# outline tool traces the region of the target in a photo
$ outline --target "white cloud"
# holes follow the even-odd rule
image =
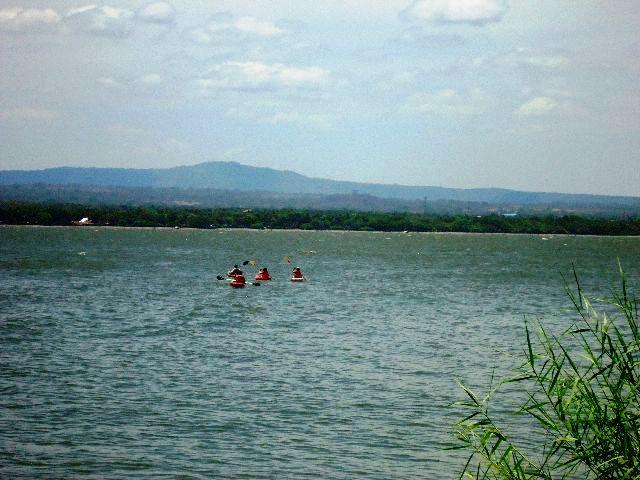
[[[142,76],[137,79],[136,82],[145,85],[149,86],[153,86],[161,84],[163,81],[162,77],[158,74],[150,73]]]
[[[241,65],[247,74],[255,74],[267,80],[271,78],[275,78],[280,83],[284,85],[309,84],[320,84],[325,82],[327,78],[327,72],[323,69],[319,67],[310,67],[302,68],[287,66],[280,64],[267,65],[255,62],[250,62]]]
[[[77,7],[69,9],[65,16],[67,17],[71,17],[75,15],[81,14],[89,11],[94,10],[97,8],[97,4],[89,4],[91,5],[80,6],[82,7]]]
[[[137,13],[138,18],[143,22],[149,23],[164,24],[174,23],[175,19],[175,10],[173,6],[166,2],[155,2],[142,7]]]
[[[231,14],[227,12],[219,12],[206,24],[192,28],[186,32],[187,38],[196,43],[203,44],[207,44],[215,42],[220,44],[232,42],[245,41],[252,37],[275,38],[283,35],[287,32],[270,21],[264,20],[249,16],[245,16],[236,18]]]
[[[25,9],[18,7],[0,9],[0,30],[21,31],[36,29],[40,29],[50,27],[60,22],[61,18],[59,14],[54,9]]]
[[[136,25],[136,20],[142,23],[167,24],[173,23],[175,19],[175,9],[167,2],[155,2],[142,7],[136,12],[129,9],[110,5],[99,6],[95,4],[89,4],[69,9],[65,16],[65,20],[76,29],[100,36],[119,38],[127,36],[133,32]]]
[[[137,137],[147,135],[148,133],[147,131],[141,128],[131,126],[122,124],[114,124],[106,130],[111,134],[117,136],[132,136]]]
[[[230,148],[226,149],[223,153],[223,157],[226,159],[230,160],[235,159],[239,157],[243,154],[244,154],[246,149],[244,147],[240,146]]]
[[[506,6],[504,0],[415,0],[412,4],[401,13],[402,16],[413,19],[424,20],[437,23],[464,23],[480,25],[499,20],[506,11]]]
[[[563,66],[567,64],[569,60],[565,57],[560,55],[548,55],[544,56],[537,56],[525,57],[524,62],[532,66],[550,68],[555,68]]]
[[[124,9],[105,5],[97,10],[98,14],[94,15],[92,22],[89,27],[89,31],[100,35],[121,37],[129,34],[133,31],[134,25],[134,15],[132,11]]]
[[[272,37],[279,36],[285,33],[284,30],[280,29],[270,22],[257,19],[253,17],[241,17],[233,22],[233,27],[244,33],[249,33],[265,37]]]
[[[96,79],[96,83],[105,88],[113,90],[129,91],[133,88],[146,88],[157,87],[163,84],[164,78],[160,75],[156,73],[147,73],[137,77],[125,79],[118,79],[110,77],[101,77]]]
[[[413,94],[408,100],[404,110],[409,113],[423,113],[447,116],[467,116],[475,114],[487,103],[487,99],[481,91],[473,91],[468,94],[464,95],[452,89],[445,89],[434,92]]]
[[[557,102],[550,97],[540,96],[532,99],[523,104],[516,110],[516,114],[522,116],[538,116],[547,114],[557,107]]]
[[[103,77],[97,79],[96,82],[100,85],[107,88],[116,89],[124,89],[125,85],[119,81],[109,77]]]
[[[260,62],[228,62],[215,66],[211,69],[207,78],[200,78],[196,84],[205,90],[218,89],[263,90],[270,90],[289,87],[317,87],[327,82],[329,75],[327,71],[317,66],[309,67],[297,67],[281,64],[268,64]]]
[[[23,107],[4,111],[0,113],[0,117],[2,120],[15,121],[26,121],[47,122],[53,120],[58,116],[57,113],[50,110],[27,107]]]
[[[535,53],[527,49],[521,48],[514,51],[497,56],[491,61],[494,65],[511,68],[520,66],[531,67],[546,69],[554,69],[566,66],[569,61],[567,57],[559,54],[543,54]],[[478,64],[484,63],[484,59],[479,59]]]
[[[322,114],[303,114],[293,111],[295,112],[278,112],[267,119],[267,122],[275,125],[280,124],[295,124],[303,126],[309,126],[323,128],[328,128],[330,125],[330,120],[329,116]]]
[[[278,108],[278,103],[271,101],[265,101],[261,98],[260,101],[255,101],[235,102],[224,112],[226,117],[243,121],[251,121],[264,120],[268,118],[272,115],[274,110]]]
[[[168,138],[162,146],[165,150],[178,153],[185,153],[191,149],[191,145],[188,143],[178,139],[174,138]]]
[[[225,111],[225,116],[234,120],[264,123],[272,125],[281,125],[308,128],[331,128],[331,116],[323,113],[306,112],[297,110],[295,106],[290,104],[272,100],[258,99],[249,100],[236,102]]]
[[[396,86],[408,86],[415,85],[417,80],[417,76],[416,72],[412,71],[397,71],[392,74],[390,79],[392,83]]]
[[[93,4],[74,8],[69,10],[65,16],[66,21],[72,26],[82,31],[100,36],[120,38],[127,36],[134,31],[135,23],[135,16],[133,11],[127,9],[106,5],[99,7]]]
[[[185,33],[186,38],[191,41],[198,44],[208,44],[212,42],[213,38],[212,34],[206,29],[201,27],[197,27],[187,30]]]

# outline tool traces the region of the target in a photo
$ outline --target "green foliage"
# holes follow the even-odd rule
[[[457,425],[458,448],[470,450],[470,456],[461,478],[486,479],[560,479],[571,478],[607,480],[640,478],[640,344],[638,302],[629,293],[625,276],[621,269],[622,286],[620,292],[614,294],[610,302],[617,312],[617,318],[598,313],[583,294],[575,272],[577,291],[566,290],[577,311],[577,321],[560,336],[551,335],[539,322],[533,332],[526,327],[526,349],[523,354],[524,361],[514,377],[504,380],[483,399],[466,387],[462,386],[469,400],[456,404],[468,413]],[[542,441],[537,452],[523,446],[523,440],[510,435],[490,413],[489,406],[500,385],[516,382],[527,392],[527,397],[517,414],[526,417]]]
[[[495,214],[485,216],[465,215],[427,215],[415,213],[389,213],[333,210],[321,211],[298,209],[248,209],[175,207],[159,206],[119,206],[14,202],[0,202],[0,223],[15,224],[68,225],[73,221],[88,216],[97,225],[148,227],[237,228],[250,228],[324,230],[328,229],[369,231],[464,232],[524,233],[551,234],[559,233],[613,235],[640,235],[640,219],[609,220],[576,216],[548,217],[506,217]]]

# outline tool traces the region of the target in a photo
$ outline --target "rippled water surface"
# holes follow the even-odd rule
[[[563,291],[561,274],[568,275],[574,262],[588,292],[604,296],[616,282],[617,257],[636,282],[640,255],[640,238],[323,232],[154,230],[146,229],[1,227],[0,238],[0,478],[278,478],[373,479],[456,478],[465,460],[443,449],[451,441],[450,426],[458,416],[447,404],[462,398],[455,379],[483,388],[492,372],[505,366],[505,357],[496,352],[518,352],[522,347],[523,318],[539,318],[560,328],[570,316],[569,302]],[[247,258],[268,266],[276,280],[236,291],[214,277]],[[291,266],[282,259],[289,254],[310,280],[300,285],[286,281]]]

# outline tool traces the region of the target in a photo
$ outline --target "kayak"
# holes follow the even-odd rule
[[[301,282],[305,281],[305,278],[301,277],[302,278],[291,277],[290,281],[291,280],[293,282]]]
[[[233,278],[231,279],[230,284],[233,288],[242,288],[245,286],[246,282],[245,278],[242,274],[238,274]]]
[[[256,275],[255,278],[255,280],[263,281],[267,281],[271,280],[271,278],[270,276],[266,276]]]

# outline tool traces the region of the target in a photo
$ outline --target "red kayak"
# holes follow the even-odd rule
[[[305,278],[303,277],[291,277],[290,281],[291,280],[293,282],[301,282],[305,281]]]
[[[271,277],[269,276],[256,275],[255,278],[255,280],[263,281],[267,281],[271,280]]]
[[[246,281],[244,276],[239,274],[237,274],[230,283],[230,285],[234,288],[241,288],[245,287]]]

